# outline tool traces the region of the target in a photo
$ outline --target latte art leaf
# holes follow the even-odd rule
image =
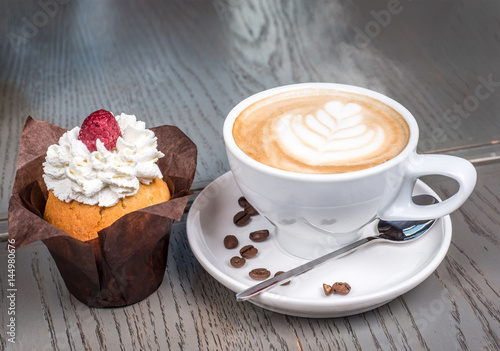
[[[402,115],[391,107],[380,101],[365,95],[331,89],[304,88],[296,90],[284,91],[257,101],[246,107],[235,120],[232,131],[235,143],[249,157],[265,165],[286,171],[315,174],[335,174],[362,170],[384,163],[398,155],[407,145],[409,138],[409,127]]]
[[[344,104],[338,101],[330,101],[324,105],[323,109],[319,109],[313,114],[302,115],[286,114],[280,117],[275,124],[275,134],[281,148],[288,156],[306,164],[317,166],[328,165],[346,160],[352,160],[368,157],[383,145],[385,141],[385,132],[380,126],[368,124],[364,122],[362,107],[355,103]]]

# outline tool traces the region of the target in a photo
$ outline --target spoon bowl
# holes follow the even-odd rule
[[[378,237],[381,239],[388,240],[394,242],[405,242],[414,240],[426,233],[435,223],[436,219],[428,219],[430,220],[414,221],[389,221],[379,220],[377,227],[379,233]],[[424,194],[425,195],[418,195],[413,197],[413,200],[416,205],[425,206],[434,204],[438,202],[433,196]]]
[[[373,236],[368,236],[346,246],[299,266],[277,276],[268,279],[241,292],[236,294],[237,301],[245,301],[281,283],[306,272],[332,259],[341,257],[353,252],[363,245],[379,241],[384,241],[394,243],[405,243],[413,241],[419,238],[429,231],[436,221],[435,219],[420,221],[387,221],[379,220],[377,227],[378,234]],[[413,197],[413,200],[416,205],[424,206],[438,203],[437,199],[430,195],[418,195]]]

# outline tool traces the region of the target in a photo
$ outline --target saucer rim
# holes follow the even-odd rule
[[[429,256],[429,262],[421,266],[421,271],[409,278],[403,279],[394,284],[379,291],[346,299],[317,299],[294,297],[287,296],[281,293],[265,292],[247,301],[262,308],[279,313],[301,317],[316,318],[322,318],[341,317],[365,312],[380,307],[414,288],[420,284],[432,274],[445,257],[451,243],[452,233],[451,217],[448,215],[438,219],[435,225],[441,235],[441,240],[434,256]],[[235,293],[243,290],[251,286],[236,280],[222,271],[209,260],[199,243],[204,241],[196,238],[196,231],[203,235],[203,229],[196,225],[196,216],[201,210],[197,205],[213,187],[224,181],[228,177],[232,177],[230,181],[234,183],[234,178],[230,170],[213,181],[197,196],[191,207],[186,220],[186,230],[189,244],[194,255],[202,267],[216,280]],[[418,192],[432,195],[439,199],[438,195],[426,184],[418,179],[415,188]]]

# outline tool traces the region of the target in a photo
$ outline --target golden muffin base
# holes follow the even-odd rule
[[[168,186],[162,179],[157,178],[148,185],[140,183],[139,191],[134,195],[120,199],[118,203],[111,207],[102,207],[95,205],[89,205],[73,201],[68,203],[60,200],[50,190],[44,213],[44,219],[51,224],[76,238],[80,240],[85,241],[98,237],[97,232],[109,226],[118,219],[128,213],[169,200],[171,196]]]

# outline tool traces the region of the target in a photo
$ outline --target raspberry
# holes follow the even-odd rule
[[[96,140],[98,139],[103,143],[107,150],[111,150],[115,148],[118,137],[121,136],[121,130],[115,118],[110,112],[101,109],[90,114],[84,121],[79,132],[78,139],[82,141],[87,147],[90,152],[96,151]]]

